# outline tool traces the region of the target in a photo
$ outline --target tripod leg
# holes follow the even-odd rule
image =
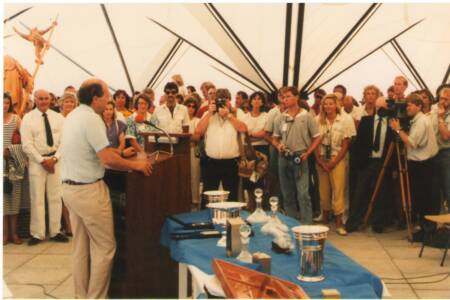
[[[383,166],[378,176],[374,191],[371,197],[366,214],[365,214],[363,222],[364,229],[367,225],[370,216],[372,212],[374,203],[376,198],[378,195],[381,185],[384,176],[385,170],[392,156],[392,154],[394,149],[394,145],[392,142],[389,146],[386,157],[383,163]]]
[[[406,189],[406,193],[407,199],[406,197],[407,205],[407,209],[408,207],[407,214],[409,219],[409,223],[412,224],[412,204],[411,197],[410,184],[409,177],[407,159],[406,150],[405,148],[405,152],[403,155],[404,161],[404,165]]]
[[[402,206],[405,216],[406,224],[407,222],[408,238],[411,242],[412,240],[412,235],[411,220],[409,217],[409,213],[407,213],[411,210],[407,207],[408,203],[406,201],[405,180],[405,172],[404,174],[405,167],[403,166],[404,162],[401,159],[401,155],[399,145],[400,144],[396,143],[396,148],[398,164],[398,168],[400,177],[401,197],[402,202]]]

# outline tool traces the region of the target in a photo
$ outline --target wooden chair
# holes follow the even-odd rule
[[[424,217],[425,219],[435,223],[442,223],[447,228],[448,232],[448,237],[444,252],[444,253],[440,266],[443,266],[450,244],[450,214],[445,214],[443,215],[428,215]],[[426,240],[427,240],[427,235],[430,236],[431,232],[427,233],[425,231],[422,246],[419,255],[419,257],[421,257],[424,249]]]

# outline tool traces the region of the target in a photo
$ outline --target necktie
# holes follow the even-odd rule
[[[43,113],[42,116],[44,117],[44,121],[46,134],[47,145],[49,146],[53,146],[53,140],[52,133],[49,121],[46,113]]]
[[[378,152],[380,148],[380,139],[381,135],[382,119],[381,117],[378,117],[378,121],[376,129],[375,138],[374,142],[373,143],[373,150],[376,152]]]

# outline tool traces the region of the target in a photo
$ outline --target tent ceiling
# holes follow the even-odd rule
[[[256,67],[217,21],[206,4],[109,4],[105,5],[133,85],[138,91],[147,85],[177,40],[175,36],[147,19],[154,19],[212,55],[229,69],[202,54],[184,42],[154,84],[157,89],[175,73],[182,73],[187,84],[192,84],[198,87],[203,80],[211,80],[221,86],[228,86],[233,91],[240,89],[250,91],[258,86],[268,90],[273,89],[259,70],[264,71],[276,86],[282,85],[286,4],[255,4],[219,3],[213,5],[261,68]],[[384,84],[387,76],[390,80],[402,70],[413,78],[391,46],[386,46],[364,60],[365,67],[353,67],[340,75],[340,72],[377,47],[418,20],[425,19],[422,23],[396,39],[432,91],[441,83],[450,63],[450,37],[447,32],[450,27],[450,4],[383,4],[308,90],[323,85],[328,87],[339,82],[346,84],[350,91],[362,92],[362,77],[366,83]],[[58,15],[59,24],[53,36],[52,44],[91,73],[106,80],[112,88],[129,88],[125,72],[103,13],[99,4],[36,4],[29,10],[4,25],[4,35],[12,34],[12,25],[25,32],[21,23],[42,28],[49,26],[52,20]],[[367,10],[371,4],[305,4],[302,50],[299,87],[303,86],[342,39]],[[36,81],[36,86],[48,88],[58,93],[68,84],[77,85],[90,75],[51,49],[47,54]],[[17,36],[4,39],[4,52],[18,59],[31,73],[34,69],[33,46]],[[292,24],[289,72],[289,82],[292,82],[298,4],[294,4]],[[10,16],[30,6],[26,4],[5,4],[5,17]],[[240,73],[242,78],[230,71],[230,68]]]

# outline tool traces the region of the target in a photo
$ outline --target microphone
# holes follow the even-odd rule
[[[141,124],[145,124],[158,130],[162,132],[168,139],[170,146],[170,155],[173,156],[174,152],[173,147],[173,143],[171,137],[165,130],[160,128],[152,122],[150,121],[145,120],[144,116],[136,113],[135,122]],[[157,138],[155,135],[155,139],[157,143]]]
[[[141,124],[145,124],[158,130],[162,131],[164,131],[157,126],[157,125],[150,121],[145,120],[143,116],[139,114],[137,114],[135,118],[135,122]]]

